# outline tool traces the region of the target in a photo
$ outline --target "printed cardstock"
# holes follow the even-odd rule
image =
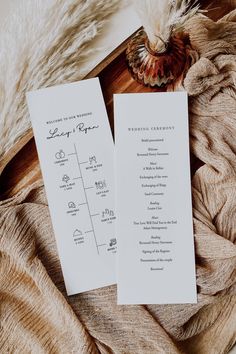
[[[116,208],[117,217],[116,224],[116,231],[118,242],[117,264],[118,304],[159,304],[196,303],[196,285],[191,196],[187,93],[183,92],[176,93],[159,93],[127,94],[115,95],[114,99],[115,115],[115,152]]]
[[[114,204],[114,174],[113,167],[114,145],[99,80],[95,78],[74,83],[37,90],[27,94],[27,99],[43,176],[52,221],[67,292],[70,295],[109,285],[115,283],[115,266],[116,240],[114,226],[115,217]]]

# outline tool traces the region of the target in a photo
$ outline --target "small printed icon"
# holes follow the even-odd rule
[[[91,156],[90,158],[89,156],[89,162],[91,166],[94,162],[96,165],[97,161],[96,156]]]
[[[102,213],[102,218],[103,218],[107,216],[113,217],[114,215],[114,211],[109,209],[105,209]]]
[[[104,179],[103,181],[101,181],[95,182],[95,185],[97,189],[104,189],[106,187],[106,183]]]
[[[75,203],[71,201],[71,202],[68,203],[68,207],[71,209],[77,208],[76,207]]]
[[[70,177],[66,174],[64,174],[62,178],[62,181],[66,183],[68,183],[68,182],[70,179]]]
[[[114,238],[110,239],[109,247],[110,246],[111,247],[117,244],[117,242],[116,238]]]
[[[77,237],[82,236],[82,232],[80,230],[76,229],[73,233],[73,237]]]
[[[60,150],[55,154],[55,158],[59,160],[60,159],[66,158],[65,157],[65,153],[62,149]]]

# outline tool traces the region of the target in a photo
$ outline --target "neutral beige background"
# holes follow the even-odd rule
[[[110,21],[107,25],[105,30],[101,37],[97,41],[98,46],[103,50],[96,53],[93,58],[93,63],[94,67],[97,64],[103,59],[125,39],[135,31],[141,25],[139,19],[134,11],[130,5],[118,11],[115,15],[113,15]],[[21,0],[0,0],[0,24],[2,23],[11,16],[11,12],[14,11],[15,5]],[[236,347],[229,353],[232,354],[236,354]],[[3,35],[2,28],[0,31],[0,35]]]
[[[128,4],[115,13],[108,22],[102,34],[96,41],[96,46],[102,49],[96,52],[90,59],[94,67],[130,35],[141,26],[140,20],[139,19],[129,2],[125,0],[120,1]],[[0,36],[2,30],[1,25],[11,14],[14,10],[16,3],[19,7],[20,0],[0,0]]]

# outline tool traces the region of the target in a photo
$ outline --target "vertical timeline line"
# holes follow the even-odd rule
[[[86,202],[88,210],[91,223],[93,233],[96,246],[98,254],[99,254],[99,250],[96,237],[93,223],[92,219],[89,205],[86,191],[83,178],[82,171],[81,169],[78,155],[76,145],[74,144],[75,153],[77,162],[79,169],[80,174],[83,187],[85,195]]]

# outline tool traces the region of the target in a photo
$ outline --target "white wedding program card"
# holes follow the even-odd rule
[[[27,99],[47,195],[52,222],[56,239],[65,282],[67,291],[69,295],[109,285],[115,283],[115,265],[116,241],[114,227],[115,214],[114,209],[114,181],[113,162],[114,146],[99,80],[97,78],[34,91],[27,94]]]
[[[184,91],[178,93],[164,93],[130,94],[115,95],[114,101],[115,109],[115,161],[116,183],[116,210],[117,214],[116,231],[118,242],[117,280],[118,284],[118,304],[151,304],[196,303],[196,287],[191,197],[187,95]]]

